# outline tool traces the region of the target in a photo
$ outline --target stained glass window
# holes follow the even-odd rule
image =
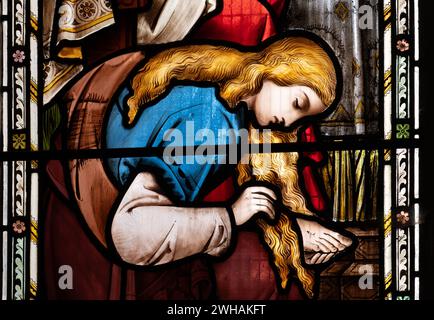
[[[422,16],[418,0],[335,0],[314,1],[198,0],[187,4],[171,0],[149,1],[66,0],[48,1],[26,0],[2,0],[1,5],[0,43],[2,48],[1,70],[1,197],[1,291],[3,300],[60,299],[160,299],[207,298],[191,283],[212,281],[203,274],[231,275],[238,287],[224,284],[212,294],[231,299],[284,299],[357,300],[361,299],[416,300],[423,298],[422,258],[430,254],[421,249],[424,222],[421,201],[420,142],[424,134],[421,130],[421,43],[419,22]],[[203,261],[226,241],[211,247],[217,235],[212,232],[201,251],[194,251],[196,244],[183,245],[196,260],[188,260],[180,270],[169,266],[161,271],[150,271],[132,266],[175,259],[166,252],[185,252],[170,228],[166,248],[161,247],[147,262],[124,259],[117,242],[108,236],[109,224],[130,184],[149,172],[139,172],[145,164],[155,170],[154,178],[141,183],[145,186],[165,178],[171,181],[161,194],[151,188],[154,196],[182,209],[188,190],[206,181],[210,185],[192,196],[186,208],[218,205],[218,219],[221,240],[237,228],[237,208],[231,200],[244,189],[236,183],[243,180],[240,170],[229,179],[223,172],[209,177],[214,167],[192,172],[179,166],[171,179],[157,158],[160,145],[129,143],[132,132],[118,142],[131,123],[154,119],[156,112],[123,109],[132,89],[124,83],[133,83],[139,66],[152,70],[150,61],[167,69],[164,63],[184,50],[181,46],[228,46],[220,52],[236,50],[250,56],[283,38],[306,37],[325,50],[337,70],[335,99],[323,117],[309,117],[301,122],[292,141],[274,140],[270,149],[258,148],[257,154],[297,155],[295,186],[288,198],[305,198],[307,210],[289,206],[281,211],[312,213],[318,223],[337,235],[354,239],[342,255],[323,249],[307,249],[300,215],[288,216],[290,233],[298,242],[293,248],[288,245],[285,265],[269,254],[284,241],[282,228],[274,229],[277,239],[258,236],[270,229],[263,221],[240,229],[232,254],[209,270]],[[170,94],[157,91],[156,103],[163,108],[185,100],[192,104],[196,96],[207,96],[206,105],[230,107],[232,97],[217,75],[199,80],[199,75],[219,62],[210,50],[206,67],[194,69],[195,52],[191,51],[178,68],[191,67],[189,78],[177,77]],[[188,120],[209,116],[208,126],[219,125],[212,112],[201,111],[186,114],[172,124],[171,130]],[[299,81],[324,100],[323,87],[308,79],[312,72]],[[227,82],[227,87],[254,86],[253,71],[237,82]],[[113,126],[104,110],[116,104],[120,113],[109,117],[129,117]],[[155,140],[168,121],[162,116],[150,136]],[[267,181],[281,188],[284,203],[284,182],[275,168],[276,180]],[[222,111],[231,128],[239,125],[228,110]],[[328,239],[327,244],[339,251],[345,240]],[[187,237],[199,239],[209,223],[204,220],[203,227]],[[113,159],[117,159],[125,168],[111,169]],[[186,193],[175,200],[170,196],[176,189]],[[171,51],[165,60],[156,60],[159,53]],[[244,281],[263,289],[256,294]],[[250,99],[238,99],[242,108],[248,106]],[[256,82],[272,77],[264,71]],[[259,165],[257,178],[267,175]],[[273,80],[282,88],[285,80]],[[253,156],[248,164],[262,160]],[[128,248],[133,255],[141,249]],[[176,215],[174,225],[183,219]],[[69,275],[74,279],[71,287]]]

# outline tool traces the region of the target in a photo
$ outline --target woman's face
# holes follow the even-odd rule
[[[322,113],[327,108],[316,93],[310,87],[299,85],[294,85],[283,87],[277,85],[271,81],[265,80],[263,84],[262,88],[258,94],[245,100],[250,108],[254,113],[257,121],[260,126],[279,125],[284,127],[288,127],[296,121],[306,116],[310,116]]]

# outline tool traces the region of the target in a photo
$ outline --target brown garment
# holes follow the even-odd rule
[[[102,64],[89,72],[78,81],[67,93],[65,97],[67,112],[67,149],[72,150],[85,150],[101,148],[103,122],[105,113],[110,101],[117,89],[137,63],[143,59],[144,55],[139,52],[121,55]],[[107,217],[118,194],[116,189],[108,178],[103,167],[102,159],[74,159],[69,161],[70,177],[74,199],[92,232],[102,244],[106,246],[105,231]]]
[[[107,177],[100,159],[70,160],[67,166],[68,177],[64,178],[62,164],[57,161],[50,161],[47,166],[47,172],[59,192],[53,192],[53,188],[47,189],[47,214],[45,223],[44,262],[47,299],[117,299],[121,298],[134,299],[205,299],[209,297],[212,290],[209,270],[203,258],[194,258],[153,271],[133,271],[113,262],[114,255],[106,249],[105,228],[108,215],[119,193]],[[66,144],[68,149],[79,150],[97,149],[101,147],[101,138],[104,115],[112,97],[131,71],[144,56],[140,51],[119,56],[104,63],[87,73],[64,95],[67,112]],[[64,264],[72,267],[74,283],[72,290],[61,290],[58,285],[59,274],[57,269]],[[72,192],[68,195],[66,184],[70,180]],[[74,209],[77,205],[79,209],[79,214]]]

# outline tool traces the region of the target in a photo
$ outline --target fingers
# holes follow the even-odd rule
[[[268,194],[261,192],[252,192],[252,195],[255,196],[260,196],[265,197],[271,202],[272,202],[274,206],[274,204],[276,200],[275,200],[270,196]]]
[[[251,193],[256,194],[265,194],[275,201],[276,200],[277,200],[276,194],[271,189],[261,186],[254,186],[252,187],[246,188],[249,189]]]
[[[310,261],[311,264],[317,264],[318,259],[319,259],[322,254],[323,253],[317,253],[315,254],[314,254]]]
[[[341,251],[347,248],[347,246],[338,241],[327,233],[323,233],[318,236],[316,236],[312,237],[313,242],[317,250],[314,251],[320,251],[324,253],[336,252]]]
[[[335,253],[330,253],[326,255],[325,256],[325,257],[323,261],[323,263],[327,262],[328,261],[333,257],[335,256]]]
[[[316,240],[315,246],[317,250],[315,250],[321,252],[325,253],[328,253],[332,251],[331,248],[330,248],[326,245],[325,245],[319,238],[317,242]]]
[[[252,199],[260,201],[267,203],[272,207],[274,207],[274,202],[269,198],[265,196],[257,195],[256,195],[252,197]]]
[[[254,199],[255,205],[261,207],[266,207],[273,212],[274,212],[274,208],[272,204],[267,200],[261,199]]]
[[[308,264],[319,264],[328,262],[334,255],[335,257],[335,253],[323,253],[319,252],[317,253],[316,253],[307,257],[306,262]]]
[[[340,234],[329,230],[330,231],[328,231],[324,233],[333,238],[340,243],[340,247],[344,246],[342,247],[344,248],[339,248],[342,250],[348,247],[352,244],[352,240]]]
[[[319,236],[319,238],[330,250],[328,251],[335,252],[336,252],[343,249],[342,246],[342,244],[335,239],[329,235],[324,233]]]
[[[248,221],[256,214],[262,212],[266,214],[271,220],[274,220],[276,216],[275,211],[275,202],[277,198],[274,192],[267,188],[259,186],[252,187],[246,188],[240,196],[231,206],[232,211],[234,216],[236,225],[241,225]]]
[[[317,259],[316,264],[320,264],[326,262],[327,260],[326,261],[327,257],[331,254],[332,256],[333,254],[334,253],[331,253],[327,254],[321,254],[319,258]]]
[[[263,203],[258,203],[256,204],[257,208],[256,212],[263,212],[267,214],[271,220],[274,220],[275,216],[275,212],[273,208],[268,205],[269,204],[265,202]]]
[[[328,254],[320,254],[318,258],[316,259],[315,264],[319,264],[323,263],[323,262],[325,258]]]
[[[256,206],[257,206],[257,212],[263,212],[267,214],[270,218],[272,220],[274,220],[276,215],[275,214],[274,204],[273,199],[269,196],[271,195],[261,192],[254,192],[251,199],[252,199],[252,203]]]

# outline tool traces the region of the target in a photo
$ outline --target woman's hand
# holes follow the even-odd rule
[[[272,221],[275,217],[274,201],[278,200],[275,194],[271,189],[261,186],[253,186],[245,189],[237,200],[233,204],[231,207],[234,214],[235,222],[237,226],[241,225],[245,223],[258,213],[262,212],[266,214]]]

